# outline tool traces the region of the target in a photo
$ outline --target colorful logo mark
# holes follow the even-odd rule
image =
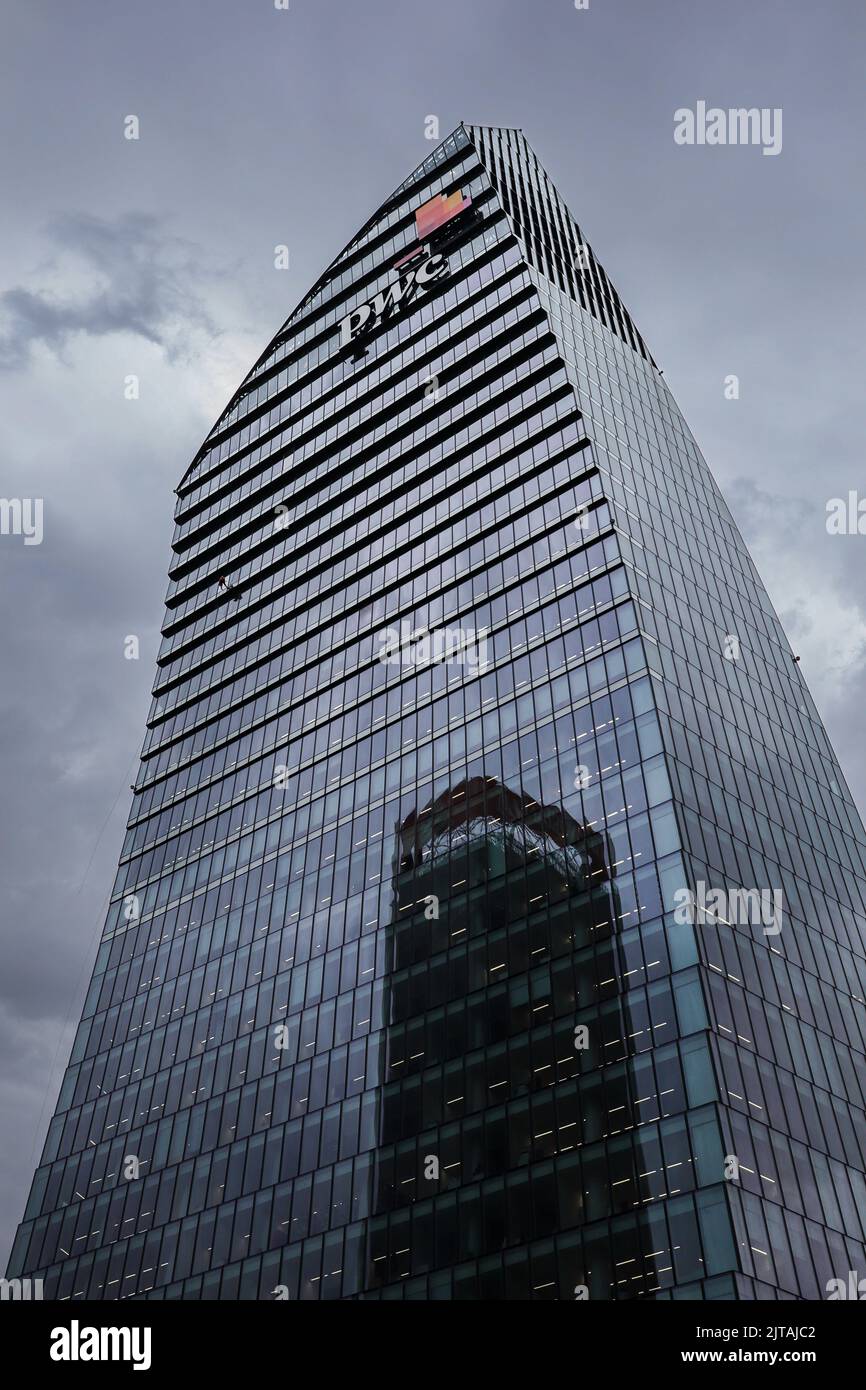
[[[471,206],[471,198],[468,194],[465,198],[460,190],[456,190],[452,193],[437,195],[417,209],[415,213],[416,232],[420,242],[426,240],[433,232]]]

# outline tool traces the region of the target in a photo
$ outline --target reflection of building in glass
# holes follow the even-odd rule
[[[578,1000],[570,998],[565,1028],[556,1028],[555,1003],[542,973],[551,960],[577,957],[582,949],[613,978],[621,973],[613,966],[616,904],[604,835],[580,825],[570,814],[501,785],[494,777],[476,776],[442,792],[422,811],[409,814],[399,828],[394,916],[385,957],[391,962],[382,1100],[382,1148],[377,1156],[377,1218],[370,1224],[369,1277],[382,1283],[404,1276],[403,1265],[436,1267],[436,1229],[441,1208],[447,1218],[455,1204],[444,1194],[460,1192],[459,1239],[479,1257],[527,1239],[529,1230],[508,1220],[505,1175],[517,1168],[521,1186],[533,1157],[529,1104],[516,1099],[535,1088],[529,1076],[516,1086],[507,1060],[521,1051],[527,1061],[561,1036],[562,1057],[535,1070],[546,1086],[563,1087],[581,1076],[576,1020],[595,1033],[596,1045],[590,1050],[597,1066],[597,1009],[580,1011]],[[395,1252],[392,1232],[396,1223],[410,1244]],[[575,1138],[567,1129],[557,1147],[572,1152]],[[578,1194],[573,1214],[579,1219],[582,1203]]]
[[[130,818],[91,984],[8,1274],[43,1279],[46,1298],[541,1299],[821,1298],[828,1279],[866,1268],[866,943],[866,837],[818,716],[743,542],[673,399],[605,271],[520,132],[460,126],[382,203],[285,322],[217,421],[180,483],[162,645]],[[718,914],[695,925],[674,918],[678,890],[781,891],[782,932]]]
[[[543,1210],[575,1283],[593,1298],[629,1298],[656,1292],[672,1283],[672,1250],[663,1242],[664,1223],[635,1212],[634,1168],[644,1172],[647,1192],[663,1196],[659,1140],[652,1122],[678,1106],[649,1087],[653,1070],[635,1059],[653,1043],[643,999],[628,992],[629,975],[612,847],[606,833],[582,824],[569,812],[479,775],[445,790],[419,813],[412,811],[399,828],[394,917],[385,958],[393,965],[385,1008],[390,1018],[383,1057],[381,1134],[375,1218],[370,1222],[367,1280],[388,1285],[441,1263],[445,1246],[454,1261],[476,1259],[482,1280],[473,1297],[509,1297],[508,1278],[533,1267],[529,1246]],[[611,1153],[622,1165],[612,1209],[627,1215],[643,1260],[629,1260],[628,1278],[620,1278],[610,1246],[583,1229],[592,1213],[609,1210]],[[683,1122],[667,1132],[669,1152],[679,1140],[677,1166],[693,1162]],[[675,1024],[671,997],[656,992],[654,1018],[659,1029]]]

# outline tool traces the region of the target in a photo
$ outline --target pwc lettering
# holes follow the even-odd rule
[[[341,347],[346,347],[361,333],[376,328],[396,307],[409,303],[432,283],[444,277],[449,269],[447,260],[440,252],[416,259],[402,270],[396,279],[390,283],[371,300],[350,312],[340,321],[340,335]]]

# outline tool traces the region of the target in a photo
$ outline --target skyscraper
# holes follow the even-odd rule
[[[828,1281],[866,1268],[866,936],[865,833],[791,650],[725,504],[649,352],[601,265],[519,131],[459,126],[377,210],[285,323],[219,419],[180,484],[163,641],[131,816],[92,982],[8,1274],[43,1278],[47,1298],[778,1299],[826,1297]]]

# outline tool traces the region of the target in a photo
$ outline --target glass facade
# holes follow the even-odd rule
[[[42,1278],[47,1299],[790,1299],[823,1297],[827,1280],[866,1270],[866,875],[863,827],[777,618],[715,483],[628,313],[520,131],[460,126],[383,204],[285,323],[215,426],[179,486],[163,641],[126,839],[91,986],[7,1274]]]

